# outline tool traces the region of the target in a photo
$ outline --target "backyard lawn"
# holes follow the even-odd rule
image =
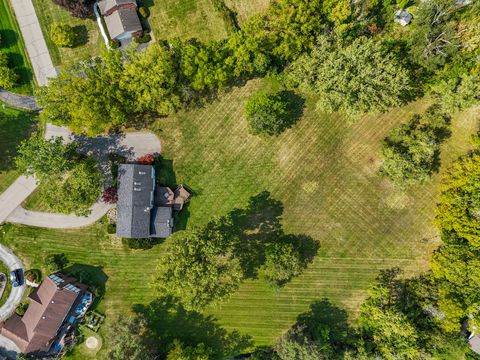
[[[13,68],[19,77],[17,85],[11,91],[21,94],[32,94],[34,84],[33,73],[23,42],[22,36],[10,5],[9,0],[0,0],[0,52],[7,53],[9,61],[9,66]]]
[[[54,65],[58,66],[62,65],[65,66],[99,54],[102,49],[106,48],[95,18],[84,20],[71,16],[69,12],[63,9],[49,0],[32,0],[52,59]],[[50,38],[50,30],[52,23],[61,22],[66,23],[73,27],[78,37],[78,44],[73,48],[64,48],[56,46]]]
[[[19,175],[17,171],[14,168],[14,158],[16,153],[16,149],[20,141],[28,137],[32,130],[35,123],[36,116],[35,114],[11,108],[0,102],[0,186],[0,193],[4,191]]]
[[[257,344],[269,344],[315,301],[325,297],[348,311],[353,320],[367,289],[380,270],[398,265],[409,274],[425,269],[431,250],[438,245],[438,235],[432,223],[438,190],[439,175],[435,175],[429,184],[404,191],[395,189],[387,180],[378,176],[379,150],[383,139],[393,126],[406,120],[414,112],[426,108],[428,101],[418,102],[379,116],[369,116],[351,124],[340,117],[316,113],[314,100],[307,99],[304,116],[295,126],[277,138],[267,139],[252,136],[247,133],[243,110],[246,98],[258,89],[277,86],[265,80],[255,80],[222,96],[213,103],[195,111],[183,112],[171,117],[160,119],[153,127],[162,140],[164,161],[161,175],[165,183],[183,183],[192,189],[195,195],[183,214],[179,227],[205,224],[214,216],[226,214],[235,209],[246,207],[249,199],[264,191],[270,192],[272,198],[277,200],[284,230],[288,233],[309,235],[320,242],[319,255],[303,274],[278,291],[268,288],[262,281],[250,280],[244,283],[231,299],[218,308],[206,309],[228,330],[237,329],[252,336]],[[64,252],[74,264],[88,265],[96,277],[106,279],[106,292],[98,310],[108,315],[101,331],[102,337],[115,314],[127,312],[134,304],[146,304],[155,297],[149,285],[158,258],[166,249],[168,241],[149,250],[127,250],[120,240],[106,234],[106,224],[100,223],[85,229],[62,231],[7,225],[1,242],[11,247],[26,263],[27,267],[42,267],[45,255]],[[473,109],[455,117],[452,126],[453,136],[443,145],[442,168],[469,148],[468,138],[476,129],[479,118],[478,109]],[[72,356],[80,359],[83,352],[75,352]],[[107,347],[105,342],[99,354],[105,354]],[[252,227],[262,226],[252,222]]]

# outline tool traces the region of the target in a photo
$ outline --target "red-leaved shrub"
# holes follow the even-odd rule
[[[114,204],[117,202],[118,198],[117,188],[113,186],[112,186],[105,189],[102,196],[102,199],[105,203]]]

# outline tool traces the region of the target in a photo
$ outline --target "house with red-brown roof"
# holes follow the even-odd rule
[[[43,356],[57,353],[62,349],[65,336],[70,332],[78,318],[82,317],[92,302],[93,298],[91,293],[87,291],[87,286],[79,282],[75,278],[66,276],[60,273],[55,273],[47,277],[29,296],[30,303],[23,317],[15,314],[2,324],[1,334],[14,342],[22,353]]]

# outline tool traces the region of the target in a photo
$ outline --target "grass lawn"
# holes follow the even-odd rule
[[[29,196],[27,198],[22,205],[25,209],[47,212],[52,212],[42,199],[42,195],[43,189],[47,187],[47,184],[41,182],[39,186],[35,189],[33,193]]]
[[[151,14],[148,20],[157,40],[166,39],[171,39],[177,37],[183,39],[196,38],[205,41],[215,39],[221,39],[227,37],[227,27],[218,12],[214,9],[212,0],[167,0],[157,1],[147,0],[144,5],[148,6]]]
[[[165,183],[186,183],[196,194],[183,214],[187,227],[204,224],[212,218],[246,206],[250,198],[266,190],[283,205],[282,225],[287,233],[309,235],[320,242],[320,254],[304,273],[279,291],[270,290],[262,281],[252,280],[245,282],[234,296],[218,308],[206,309],[207,313],[213,314],[225,328],[251,335],[257,344],[268,344],[293,323],[299,314],[306,311],[311,303],[325,297],[348,311],[353,319],[366,290],[381,269],[398,265],[410,274],[426,268],[431,250],[438,245],[438,235],[432,222],[438,189],[439,175],[435,175],[430,184],[405,191],[396,190],[387,180],[377,176],[379,150],[383,139],[393,126],[406,120],[413,112],[426,108],[426,100],[379,116],[370,116],[351,124],[338,117],[316,113],[314,102],[308,98],[304,115],[297,125],[277,138],[263,139],[247,134],[243,110],[246,98],[258,89],[275,86],[264,80],[256,80],[226,94],[213,103],[195,111],[183,112],[171,117],[159,120],[154,128],[162,139]],[[97,273],[103,273],[107,279],[105,296],[97,309],[108,316],[99,333],[103,338],[115,314],[127,312],[134,304],[146,304],[155,298],[149,285],[158,258],[165,251],[166,243],[149,250],[127,250],[119,239],[107,236],[105,224],[99,223],[85,229],[63,231],[7,225],[1,242],[11,247],[26,263],[26,267],[43,267],[43,259],[48,254],[64,252],[74,264],[88,265]],[[456,117],[452,123],[453,136],[444,144],[442,159],[443,167],[468,149],[468,136],[475,131],[479,117],[477,108]],[[100,358],[105,355],[108,342],[104,341],[102,350],[95,357]],[[86,354],[78,350],[70,358],[86,358]]]
[[[11,91],[21,94],[31,94],[33,91],[34,82],[33,73],[24,45],[20,30],[17,23],[10,5],[9,0],[0,0],[0,52],[8,53],[9,64],[19,76],[18,84]]]
[[[237,14],[237,19],[240,25],[246,21],[250,17],[257,14],[262,13],[266,10],[271,2],[271,0],[225,0],[225,4],[233,11]]]
[[[83,59],[98,55],[102,49],[106,48],[95,18],[84,20],[71,16],[70,13],[54,3],[50,0],[32,0],[52,59],[54,66],[64,65],[68,65]],[[50,38],[50,29],[52,24],[57,22],[63,22],[68,24],[73,27],[78,36],[78,44],[73,48],[64,48],[56,46]]]
[[[20,141],[28,137],[32,131],[36,118],[36,114],[19,110],[9,107],[0,102],[0,187],[0,192],[2,192],[20,175],[14,168],[14,158],[16,154],[16,149]]]

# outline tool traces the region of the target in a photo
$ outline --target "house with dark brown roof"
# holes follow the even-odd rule
[[[21,317],[15,314],[2,324],[1,334],[14,342],[23,353],[42,356],[58,353],[62,347],[64,338],[79,317],[83,316],[93,300],[91,293],[87,291],[87,286],[79,282],[74,278],[66,276],[60,273],[56,273],[47,277],[29,296],[30,303],[25,314]]]
[[[111,39],[114,39],[120,41],[132,38],[132,36],[137,36],[142,34],[142,26],[137,13],[137,4],[135,0],[102,0],[97,4],[101,15],[104,17],[105,23]]]

